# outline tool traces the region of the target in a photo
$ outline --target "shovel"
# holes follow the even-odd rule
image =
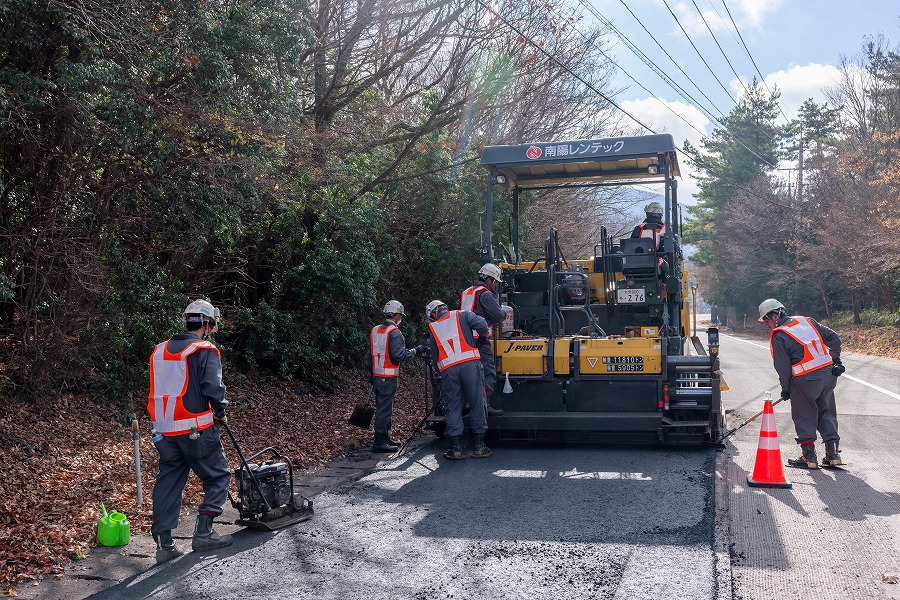
[[[359,401],[356,405],[351,415],[348,420],[348,424],[365,429],[369,429],[372,421],[375,408],[369,403],[375,388],[372,388],[366,400]]]

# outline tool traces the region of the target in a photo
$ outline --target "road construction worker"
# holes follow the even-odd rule
[[[666,232],[666,227],[663,221],[663,215],[664,209],[661,203],[657,202],[651,202],[644,207],[645,215],[645,220],[634,228],[630,237],[633,238],[647,238],[655,240],[656,248],[657,252],[663,253],[663,239]],[[658,260],[658,273],[660,278],[665,278],[668,274],[669,267],[668,263],[662,255]]]
[[[425,346],[421,345],[414,349],[407,349],[404,336],[398,327],[405,313],[403,305],[398,300],[389,300],[383,308],[384,318],[382,323],[372,328],[370,335],[370,349],[373,389],[375,398],[374,437],[372,452],[377,453],[396,452],[401,444],[390,437],[393,403],[397,388],[400,364],[426,351]]]
[[[841,340],[836,332],[811,318],[802,316],[787,316],[784,304],[770,297],[759,305],[759,321],[764,322],[770,330],[770,349],[781,386],[781,398],[791,401],[791,412],[801,453],[798,458],[787,460],[791,466],[813,469],[818,468],[815,444],[817,430],[821,434],[825,447],[824,465],[833,466],[842,464],[839,448],[838,424],[834,392],[837,379],[845,370],[840,360]]]
[[[645,220],[634,228],[631,235],[632,238],[645,238],[656,239],[657,251],[662,251],[662,241],[666,230],[666,226],[663,222],[663,213],[664,209],[661,203],[657,202],[651,202],[645,206],[644,210],[646,216]]]
[[[203,483],[204,499],[199,508],[192,544],[195,553],[227,547],[232,543],[232,535],[219,535],[213,528],[213,519],[223,512],[232,475],[222,447],[218,425],[227,422],[226,410],[228,403],[225,397],[226,388],[222,381],[222,365],[219,351],[207,338],[216,332],[221,321],[219,310],[205,300],[196,300],[188,305],[183,314],[184,331],[155,347],[150,359],[150,386],[148,410],[154,429],[154,444],[159,454],[159,469],[153,491],[153,514],[151,532],[157,545],[156,563],[162,563],[181,555],[170,534],[178,526],[183,490],[191,470]]]
[[[479,278],[473,285],[462,292],[460,303],[460,310],[473,312],[484,319],[487,323],[489,333],[488,340],[492,340],[494,325],[502,322],[504,317],[497,296],[497,291],[501,278],[501,270],[498,266],[491,263],[485,263],[478,272]],[[503,414],[503,410],[493,408],[490,404],[491,397],[497,381],[496,367],[492,344],[488,343],[480,346],[479,350],[484,382],[485,404],[488,416],[498,416]]]
[[[492,455],[492,451],[486,446],[485,439],[488,424],[484,407],[483,380],[478,344],[482,347],[487,344],[488,323],[475,313],[467,311],[450,311],[445,303],[436,299],[428,304],[426,311],[429,321],[430,341],[429,346],[430,358],[440,372],[441,392],[445,416],[445,434],[450,445],[443,457],[453,460],[465,459],[460,441],[464,430],[462,414],[464,404],[468,403],[470,407],[470,426],[474,436],[474,450],[472,457],[485,458]]]

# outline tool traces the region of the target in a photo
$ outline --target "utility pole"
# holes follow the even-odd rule
[[[803,182],[803,127],[801,124],[800,129],[799,152],[797,190],[797,198],[798,202],[802,202]]]

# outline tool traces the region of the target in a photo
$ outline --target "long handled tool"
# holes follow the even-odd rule
[[[745,426],[760,416],[764,413],[764,409],[757,413],[742,422],[736,427],[726,432],[718,438],[717,442],[721,443],[723,440],[732,435]],[[772,403],[773,407],[778,404],[784,400],[784,398],[780,398]]]
[[[424,401],[425,415],[400,447],[390,458],[395,458],[401,455],[406,449],[414,438],[419,432],[428,419],[432,414],[434,410],[433,406],[429,410],[429,401],[428,390],[430,375],[430,364],[424,370],[424,378],[425,382],[424,389]]]

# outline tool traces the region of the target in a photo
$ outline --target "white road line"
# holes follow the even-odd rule
[[[852,376],[845,373],[842,377],[868,387],[874,390],[889,396],[900,401],[900,394],[898,394],[860,379]],[[738,341],[766,349],[768,350],[768,346],[751,341],[728,335],[729,338]]]

